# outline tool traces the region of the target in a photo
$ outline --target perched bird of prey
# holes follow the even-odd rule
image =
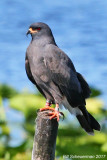
[[[28,47],[26,52],[25,65],[27,75],[30,80],[38,89],[41,93],[46,99],[46,104],[44,108],[40,109],[40,111],[47,110],[53,110],[50,114],[50,119],[56,117],[58,122],[59,120],[59,116],[63,113],[59,112],[59,106],[60,104],[64,106],[70,113],[75,115],[83,129],[89,134],[93,134],[95,129],[96,130],[100,131],[100,126],[99,124],[91,114],[87,111],[85,106],[86,104],[85,99],[89,97],[91,92],[89,86],[81,74],[77,72],[70,58],[59,48],[58,47],[56,43],[51,30],[47,24],[41,22],[35,23],[31,24],[26,35],[31,34],[32,39]],[[55,109],[51,108],[51,104],[55,104],[56,105]]]

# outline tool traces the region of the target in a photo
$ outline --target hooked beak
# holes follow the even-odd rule
[[[31,33],[31,30],[29,29],[26,34],[26,36],[29,36],[27,35]]]
[[[29,29],[26,34],[26,35],[36,33],[38,32],[38,30],[30,28]]]

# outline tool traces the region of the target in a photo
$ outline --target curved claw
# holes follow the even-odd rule
[[[56,117],[58,122],[59,120],[59,112],[57,111],[53,112],[48,114],[51,115],[50,120]]]
[[[55,108],[51,108],[50,105],[52,105],[48,103],[47,102],[45,107],[40,109],[40,113],[42,111],[49,110],[53,111],[48,114],[49,116],[50,114],[50,119],[49,117],[50,120],[54,118],[57,118],[58,123],[59,121],[59,119],[62,115],[63,117],[63,121],[64,119],[64,114],[61,112],[59,112],[59,103],[58,105],[57,103]]]
[[[63,117],[63,121],[65,117],[63,113],[61,112],[59,112],[61,117],[62,115]]]
[[[56,111],[49,113],[50,117],[51,115],[50,120],[56,117],[58,122],[59,122],[60,115],[61,117],[62,115],[64,120],[64,114],[63,113],[58,111]]]

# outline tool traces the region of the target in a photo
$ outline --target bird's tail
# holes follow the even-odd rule
[[[77,118],[79,122],[82,127],[88,134],[93,135],[94,135],[94,130],[96,130],[100,131],[100,125],[99,124],[93,116],[89,113],[88,112],[89,121],[86,119],[84,115],[76,115]]]
[[[81,126],[88,134],[93,135],[94,135],[94,130],[96,130],[100,131],[100,125],[93,116],[89,113],[88,112],[85,107],[86,106],[81,106],[73,108],[70,106],[68,102],[63,104],[70,112],[70,113],[74,114],[77,118]]]
[[[94,132],[93,130],[97,130],[100,131],[100,125],[94,117],[86,110],[85,106],[80,106],[78,107],[82,113],[81,115],[76,115],[77,118],[79,122],[83,129],[84,127],[85,131],[89,134],[92,134],[93,136]]]

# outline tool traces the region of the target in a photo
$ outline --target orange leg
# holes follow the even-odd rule
[[[49,107],[52,105],[49,103],[47,101],[45,107],[40,109],[40,111],[51,110],[53,111],[49,113],[50,117],[49,119],[52,120],[50,119],[57,118],[57,121],[59,121],[60,115],[61,117],[62,115],[64,120],[64,115],[62,112],[59,112],[59,104],[56,104],[56,107],[54,108]]]
[[[51,105],[51,103],[46,102],[46,103],[45,107],[40,109],[40,111],[50,110],[54,111],[55,109],[50,107]]]
[[[58,122],[61,115],[64,117],[64,114],[61,112],[59,112],[59,104],[56,104],[55,110],[53,112],[49,113],[50,117],[50,120],[56,117],[57,119]]]

